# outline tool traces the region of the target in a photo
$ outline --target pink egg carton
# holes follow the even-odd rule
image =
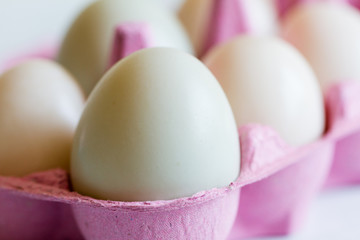
[[[34,174],[21,178],[0,176],[0,239],[22,240],[55,239],[81,240],[147,239],[225,239],[232,240],[250,237],[288,234],[300,228],[306,218],[309,206],[314,198],[325,185],[329,187],[349,184],[360,183],[360,110],[357,106],[360,96],[360,83],[348,81],[332,88],[327,96],[328,122],[328,132],[318,141],[299,148],[293,148],[284,143],[275,131],[266,126],[254,125],[243,126],[239,130],[242,157],[240,177],[225,187],[197,193],[190,197],[166,201],[126,202],[97,200],[72,191],[69,176],[65,171],[56,169]],[[138,49],[152,45],[151,38],[151,28],[145,24],[131,23],[133,27],[129,28],[129,24],[119,25],[116,30],[113,51],[110,61],[110,65]],[[214,11],[218,25],[211,36],[217,36],[216,40],[209,41],[208,48],[236,35],[250,30],[245,21],[222,32],[222,25],[230,21],[224,20],[228,7],[234,6],[234,1],[229,0],[216,3],[218,12]],[[54,58],[56,51],[37,51],[13,60],[5,68],[29,58],[38,57]]]
[[[24,61],[35,58],[53,59],[55,57],[57,49],[54,45],[56,44],[45,44],[38,48],[33,49],[30,51],[26,53],[20,54],[20,55],[7,60],[6,62],[2,63],[0,63],[0,74],[6,70],[11,68]]]
[[[282,17],[290,10],[294,7],[299,4],[307,3],[324,2],[333,2],[349,4],[360,9],[360,0],[275,0],[276,2],[276,6],[278,10],[279,16]]]
[[[360,108],[359,104],[360,100],[360,83],[357,81],[353,81],[349,80],[334,86],[328,91],[326,102],[327,102],[328,124],[330,129],[331,137],[335,144],[335,148],[331,170],[326,183],[326,187],[346,186],[347,185],[360,184]]]
[[[337,147],[355,136],[360,139],[359,113],[353,105],[338,104],[338,99],[354,100],[352,93],[356,92],[351,84],[334,88],[330,95],[329,104],[334,103],[330,116],[333,127],[326,136],[314,143],[300,148],[291,148],[270,128],[257,125],[248,125],[239,129],[242,156],[241,173],[236,181],[223,188],[200,192],[190,197],[166,201],[134,202],[122,202],[97,200],[71,191],[68,174],[62,170],[51,170],[46,172],[33,174],[23,178],[7,177],[0,177],[0,239],[26,240],[39,239],[105,239],[241,239],[246,237],[287,234],[297,230],[303,223],[312,200],[321,189],[334,159],[346,166],[348,162],[359,163],[359,159],[345,159],[340,154],[348,155],[347,150],[351,150],[351,154],[360,151],[357,147],[358,139],[346,148]],[[335,171],[335,175],[340,176],[343,172]],[[356,85],[359,91],[360,85]]]
[[[301,224],[309,204],[313,198],[321,188],[330,168],[334,147],[333,142],[327,137],[303,148],[294,149],[286,145],[272,129],[257,125],[243,126],[239,131],[242,150],[242,169],[239,178],[234,182],[223,188],[200,192],[190,197],[166,201],[134,202],[102,201],[81,195],[70,190],[68,174],[63,170],[55,170],[35,174],[22,178],[0,177],[0,231],[0,239],[65,239],[82,239],[79,230],[86,239],[226,239],[230,233],[230,240],[251,236],[288,233],[298,228]]]

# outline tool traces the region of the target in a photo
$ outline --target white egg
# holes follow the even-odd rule
[[[346,5],[331,3],[313,3],[301,5],[288,13],[284,21],[283,28],[283,34],[284,38],[294,45],[305,57],[309,62],[313,68],[321,84],[323,91],[325,91],[336,82],[351,79],[360,80],[360,69],[359,65],[360,61],[360,16],[356,9]]]
[[[320,137],[324,129],[324,115],[322,95],[316,78],[310,66],[297,50],[284,41],[273,37],[253,37],[248,36],[237,38],[223,45],[216,47],[204,58],[204,62],[214,74],[222,86],[232,107],[238,127],[250,123],[261,123],[274,128],[289,143],[293,145],[301,145],[312,141]]]
[[[73,148],[71,170],[72,181],[75,190],[82,194],[104,199],[127,201],[142,201],[172,199],[189,196],[203,190],[226,186],[236,179],[239,173],[240,165],[239,141],[235,120],[225,95],[217,81],[208,69],[198,60],[192,56],[177,50],[164,48],[153,48],[136,52],[115,65],[104,77],[91,94],[77,130]]]
[[[179,16],[187,31],[195,49],[197,55],[202,55],[207,47],[207,42],[210,36],[214,34],[214,31],[226,31],[233,27],[236,27],[238,23],[234,21],[242,21],[246,25],[245,29],[247,33],[261,35],[276,34],[278,30],[278,24],[276,6],[272,0],[237,0],[223,1],[223,2],[215,0],[186,0],[179,12]],[[224,18],[231,18],[231,16],[237,16],[234,18],[224,22],[225,26],[217,26],[212,24],[212,19],[214,19],[216,15],[220,15]],[[220,4],[231,4],[239,7],[230,12],[220,12],[223,11],[214,5],[216,1]]]
[[[9,175],[22,176],[29,173],[46,170],[53,168],[60,168],[69,169],[70,157],[72,141],[74,132],[82,111],[84,102],[82,93],[75,81],[65,70],[55,63],[45,60],[30,60],[19,65],[9,70],[0,76],[0,175]]]
[[[174,47],[185,51],[192,52],[192,47],[180,23],[172,13],[164,8],[158,3],[144,0],[100,0],[93,3],[82,12],[71,26],[62,44],[58,58],[59,62],[67,68],[79,81],[87,96],[107,69],[110,59],[115,29],[118,24],[140,22],[148,23],[153,37],[152,41],[155,46]]]

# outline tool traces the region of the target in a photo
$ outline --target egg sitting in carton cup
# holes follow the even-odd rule
[[[338,133],[343,131],[343,136],[337,138],[332,168],[326,184],[328,186],[340,186],[350,184],[356,184],[360,182],[360,169],[359,158],[360,154],[357,148],[359,141],[359,130],[357,126],[358,117],[359,113],[356,99],[359,91],[358,82],[360,78],[360,69],[356,66],[360,59],[360,49],[357,43],[360,39],[360,32],[355,31],[360,27],[360,19],[359,12],[344,1],[313,1],[310,3],[301,3],[295,8],[289,10],[287,14],[283,17],[283,25],[282,36],[291,43],[304,55],[306,59],[312,66],[321,86],[323,93],[327,100],[328,120],[328,128],[333,130]]]
[[[357,146],[360,141],[360,111],[357,106],[360,84],[349,80],[358,79],[356,75],[343,74],[350,65],[333,64],[332,57],[343,63],[347,61],[346,55],[336,55],[354,47],[353,40],[344,36],[343,45],[325,38],[315,39],[317,31],[324,31],[324,36],[331,36],[333,28],[326,28],[327,18],[338,14],[339,31],[343,29],[342,25],[360,24],[356,12],[348,7],[339,7],[338,13],[327,3],[297,8],[279,21],[285,22],[280,33],[297,48],[273,36],[261,36],[265,31],[256,30],[261,21],[253,21],[254,12],[266,9],[259,1],[232,0],[216,1],[188,0],[180,11],[180,20],[194,19],[194,25],[184,25],[195,48],[195,54],[203,59],[204,64],[189,54],[193,52],[190,42],[180,24],[172,15],[154,4],[148,7],[146,2],[100,0],[91,5],[81,13],[70,29],[56,57],[47,51],[38,53],[39,57],[57,58],[75,78],[54,62],[33,59],[9,70],[0,77],[0,112],[0,120],[4,147],[12,141],[18,143],[13,149],[5,148],[8,158],[0,157],[1,174],[0,181],[0,239],[238,239],[247,237],[286,234],[297,230],[303,223],[310,203],[327,181],[327,186],[342,185],[360,182],[359,155]],[[330,57],[323,60],[307,49],[312,49],[311,44],[320,44]],[[303,13],[313,15],[319,25],[310,25],[304,20],[291,21]],[[65,155],[70,155],[72,143],[71,171],[61,164],[67,158],[56,153],[62,148]],[[305,48],[297,41],[297,28],[307,31]],[[76,79],[88,98],[83,112],[83,96],[73,78]],[[352,11],[353,17],[341,17],[342,12]],[[324,135],[325,119],[324,104],[327,110],[327,127]],[[9,61],[9,67],[24,58]],[[331,65],[331,74],[321,70]],[[276,20],[271,28],[279,31]],[[266,15],[273,19],[274,11]],[[41,152],[41,146],[48,146],[45,151]],[[323,82],[332,82],[324,88]],[[77,124],[76,135],[71,138]],[[331,52],[337,45],[340,50]],[[190,30],[195,25],[199,31]],[[322,75],[332,78],[323,80]]]

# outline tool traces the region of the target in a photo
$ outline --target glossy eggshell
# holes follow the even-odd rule
[[[81,91],[72,76],[67,73],[64,69],[55,63],[45,60],[29,60],[9,70],[0,76],[0,175],[11,175],[20,176],[34,172],[60,167],[65,169],[69,168],[70,155],[73,135],[83,107],[83,96]]]
[[[126,58],[113,67],[104,77],[90,96],[76,133],[73,150],[71,174],[75,190],[82,194],[92,196],[96,198],[126,201],[143,201],[172,199],[189,196],[197,192],[217,187],[224,187],[237,178],[240,168],[239,143],[236,125],[230,106],[222,89],[210,71],[196,58],[186,53],[168,48],[153,48],[140,51]]]
[[[127,22],[144,22],[149,24],[152,32],[154,46],[172,47],[192,52],[192,47],[181,25],[175,16],[154,2],[149,3],[148,1],[140,0],[100,0],[94,2],[82,12],[74,22],[68,32],[62,44],[58,57],[59,62],[63,65],[78,79],[81,86],[87,95],[88,95],[107,69],[110,59],[111,51],[116,25]]]
[[[324,113],[323,100],[318,82],[310,66],[297,50],[284,41],[274,37],[261,37],[247,36],[237,38],[212,50],[204,59],[205,63],[217,78],[226,93],[233,110],[238,127],[248,123],[259,123],[271,126],[289,143],[293,145],[301,145],[315,140],[322,135],[324,128]]]
[[[313,68],[319,80],[324,93],[335,83],[347,79],[352,79],[356,80],[360,79],[360,69],[358,65],[360,61],[360,16],[356,9],[342,4],[330,3],[314,3],[301,5],[288,13],[283,23],[282,33],[285,39],[294,45],[307,59]]]

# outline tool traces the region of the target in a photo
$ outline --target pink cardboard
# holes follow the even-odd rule
[[[49,189],[50,194],[52,189],[69,189],[67,176],[63,170],[53,170],[48,172],[34,174],[24,178],[8,178],[0,177],[0,239],[7,240],[40,240],[45,239],[62,240],[66,239],[73,240],[84,240],[75,222],[70,205],[59,202],[50,201],[39,198],[35,198],[31,197],[32,193],[36,193],[36,189],[41,188]]]
[[[86,239],[144,239],[226,239],[235,220],[250,218],[246,222],[252,226],[247,229],[242,228],[244,221],[237,220],[231,235],[237,237],[252,236],[267,232],[275,226],[290,231],[289,225],[293,225],[293,218],[297,219],[300,210],[306,212],[310,200],[314,197],[329,166],[331,157],[326,157],[331,151],[331,144],[324,140],[303,148],[295,149],[286,146],[274,131],[269,128],[251,124],[240,129],[240,137],[242,148],[242,169],[238,180],[221,189],[214,189],[198,193],[190,197],[166,201],[136,202],[122,202],[98,200],[69,191],[69,187],[65,184],[68,180],[65,171],[55,170],[41,174],[37,174],[38,178],[22,178],[0,177],[0,189],[5,190],[1,192],[3,198],[10,194],[18,195],[31,201],[40,200],[47,204],[68,204],[72,206],[76,222]],[[59,220],[59,213],[49,212],[39,204],[37,208],[40,215],[49,213],[48,226],[44,223],[39,224],[38,228],[51,229],[51,217]],[[13,211],[5,211],[1,217],[3,222],[8,222],[12,219]],[[264,212],[259,219],[267,219],[266,224],[253,220],[259,208]],[[25,225],[24,230],[28,236],[35,236],[40,233],[35,231],[36,227],[27,228]],[[7,237],[8,232],[8,228],[3,228],[3,236]],[[240,187],[245,191],[244,196],[240,195]],[[249,199],[255,200],[249,207]],[[12,222],[13,226],[18,226],[18,222]],[[70,215],[66,221],[72,221]],[[296,224],[302,224],[301,218]],[[239,196],[240,200],[240,207],[238,212]],[[253,232],[254,229],[263,229]],[[24,210],[22,214],[28,214]]]
[[[67,206],[72,205],[76,219],[86,239],[197,239],[223,239],[228,235],[236,215],[239,198],[239,188],[232,184],[221,189],[215,189],[198,193],[191,197],[169,201],[137,202],[119,202],[98,200],[83,196],[65,189],[20,178],[0,177],[0,199],[6,201],[0,203],[3,207],[0,221],[1,239],[59,239],[66,235],[68,239],[80,239],[74,220],[69,213]],[[62,170],[53,170],[42,174],[43,181],[47,182],[46,178],[56,178],[63,179],[68,175]],[[36,221],[27,221],[27,219],[35,219]],[[20,214],[16,209],[20,206]],[[22,229],[22,231],[14,231],[14,229]]]
[[[244,5],[243,0],[212,0],[212,13],[210,19],[209,25],[207,27],[207,36],[205,37],[204,48],[199,56],[203,56],[208,50],[217,45],[230,39],[231,38],[243,33],[250,32],[250,27],[246,11]]]
[[[276,0],[276,6],[278,10],[279,16],[281,17],[285,16],[287,12],[291,10],[291,9],[299,4],[309,3],[320,2],[332,2],[345,3],[354,2],[354,4],[356,4],[355,2],[359,0]]]
[[[55,46],[55,45],[48,44],[39,48],[24,54],[25,53],[20,54],[20,55],[6,61],[4,64],[0,64],[0,74],[5,71],[5,70],[17,65],[27,60],[35,58],[54,59],[57,50]]]
[[[230,239],[237,239],[249,237],[280,235],[285,235],[291,233],[300,229],[306,219],[310,204],[321,188],[327,176],[331,163],[333,151],[333,144],[325,138],[324,139],[303,148],[297,149],[288,153],[285,151],[279,156],[274,156],[274,152],[280,152],[281,146],[276,150],[266,152],[260,156],[259,150],[255,151],[255,154],[259,154],[259,158],[268,160],[277,157],[268,163],[272,166],[281,163],[288,164],[280,170],[252,184],[247,185],[243,187],[237,217]],[[257,144],[269,145],[272,141],[268,140]]]
[[[118,239],[195,239],[224,239],[229,233],[236,215],[237,207],[239,200],[239,189],[230,191],[222,196],[211,198],[199,194],[192,197],[197,199],[192,203],[192,199],[184,199],[177,201],[172,204],[167,206],[157,207],[147,209],[142,206],[132,207],[122,207],[115,209],[78,204],[73,206],[75,216],[80,227],[86,239],[90,240],[101,239],[107,240]]]
[[[360,0],[343,0],[346,1],[350,4],[358,9],[360,9]]]
[[[120,60],[138,50],[145,48],[151,47],[154,45],[149,24],[142,22],[128,22],[120,24],[116,27],[115,34],[111,54],[111,56],[109,64],[109,68]]]
[[[327,183],[327,187],[331,187],[355,184],[360,184],[360,105],[360,86],[359,82],[353,81],[346,81],[333,86],[329,91],[327,97],[327,105],[329,117],[329,121],[330,129],[333,129],[332,134],[333,141],[335,142],[335,150],[332,168]]]
[[[298,148],[292,148],[286,145],[276,132],[267,127],[256,125],[244,126],[239,130],[242,156],[241,171],[239,178],[223,188],[204,191],[189,197],[167,201],[135,202],[122,202],[98,200],[72,192],[70,187],[68,175],[63,170],[52,170],[42,173],[35,173],[24,178],[0,177],[0,239],[67,239],[71,240],[82,239],[81,233],[87,239],[207,239],[226,239],[230,233],[229,239],[236,239],[253,236],[286,234],[300,228],[306,216],[309,205],[321,188],[333,160],[338,163],[332,165],[332,180],[351,176],[351,183],[357,175],[357,170],[352,174],[359,162],[358,158],[353,156],[360,156],[357,151],[360,124],[357,111],[359,84],[350,82],[339,86],[328,92],[329,119],[330,127],[327,135],[314,143]],[[339,164],[344,168],[353,168],[346,170],[340,169]]]
[[[123,239],[127,237],[135,239],[225,239],[237,214],[237,219],[230,237],[238,240],[239,237],[286,233],[291,232],[302,224],[310,203],[322,186],[331,164],[333,144],[324,140],[300,149],[292,149],[285,144],[274,131],[269,128],[257,125],[249,125],[240,129],[240,137],[242,149],[242,169],[238,180],[230,184],[227,191],[216,189],[197,194],[189,198],[179,199],[171,201],[158,201],[143,203],[118,203],[118,209],[99,208],[94,205],[73,205],[74,215],[86,239]],[[240,194],[240,210],[236,212],[240,190],[245,190],[245,195]]]

